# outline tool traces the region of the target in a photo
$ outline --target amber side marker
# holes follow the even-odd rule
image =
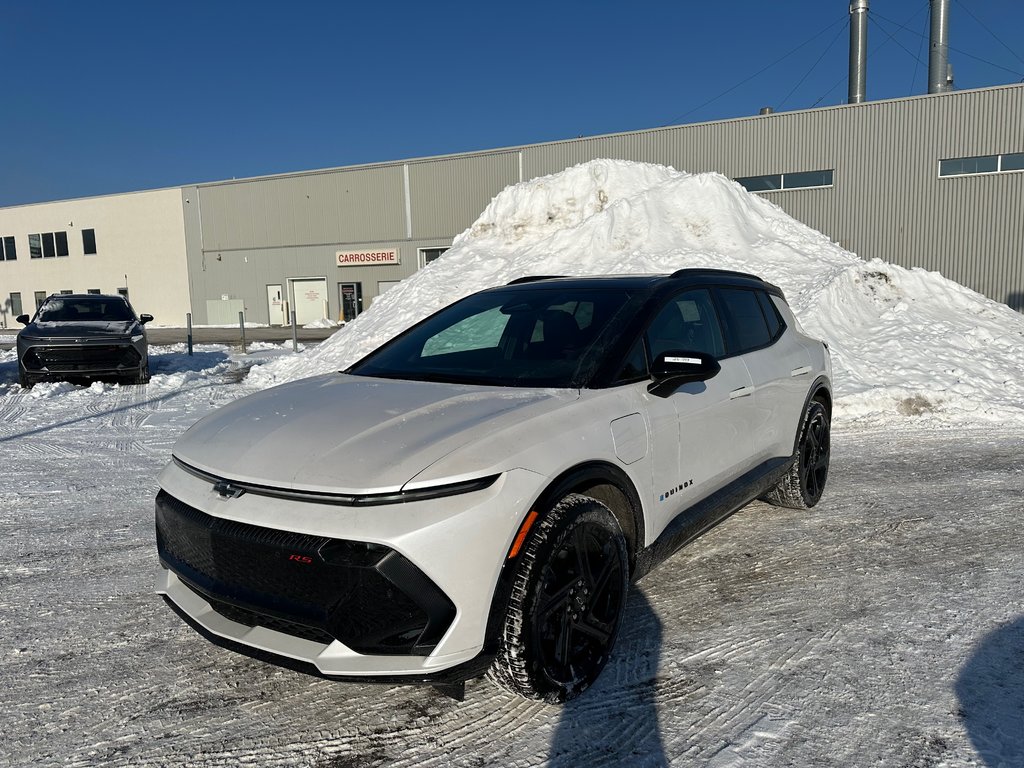
[[[514,559],[518,554],[530,529],[538,516],[538,512],[534,511],[530,511],[520,528],[511,548],[507,559]]]

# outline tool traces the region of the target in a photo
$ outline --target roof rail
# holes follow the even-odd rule
[[[700,274],[725,276],[742,277],[764,282],[760,276],[749,273],[727,270],[708,268],[685,268],[676,271],[669,276],[672,278],[678,278]]]
[[[513,280],[507,283],[509,286],[514,285],[552,279],[556,279],[566,277],[563,275],[536,275],[534,276],[524,276]]]

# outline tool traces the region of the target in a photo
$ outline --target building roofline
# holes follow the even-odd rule
[[[683,123],[571,138],[436,155],[419,156],[392,160],[320,168],[213,181],[188,183],[181,185],[37,202],[0,207],[0,211],[33,206],[136,194],[141,194],[195,188],[201,189],[275,179],[296,178],[348,171],[398,167],[407,165],[519,152],[527,149],[586,142],[596,140],[675,130],[686,128],[775,119],[788,116],[833,110],[868,109],[881,105],[932,99],[952,98],[1002,90],[1024,90],[1024,83],[1013,83],[980,88],[868,101],[854,104],[842,104],[736,117],[692,123]]]
[[[364,170],[402,166],[408,164],[419,164],[444,160],[477,157],[518,152],[533,148],[576,143],[702,126],[708,126],[759,120],[767,120],[793,115],[824,111],[869,108],[879,105],[931,99],[956,97],[992,91],[1018,89],[1024,91],[1024,82],[932,94],[919,94],[911,96],[868,101],[854,104],[842,104],[728,118],[692,123],[683,123],[571,138],[436,155],[420,156],[384,161],[329,167],[183,185],[187,187],[203,188],[245,183],[264,180],[319,175],[341,171]]]

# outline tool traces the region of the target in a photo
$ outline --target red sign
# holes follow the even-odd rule
[[[386,250],[373,250],[346,252],[340,251],[336,253],[336,262],[338,267],[355,266],[400,265],[399,252],[396,248]]]

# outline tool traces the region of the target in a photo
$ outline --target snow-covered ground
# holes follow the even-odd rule
[[[861,261],[720,176],[683,174],[656,166],[598,161],[504,191],[445,256],[389,292],[325,343],[295,356],[288,345],[258,344],[244,357],[223,346],[154,348],[149,386],[42,384],[27,392],[18,388],[14,352],[0,354],[0,765],[523,766],[1024,766],[1024,525],[1024,318],[932,273]],[[525,274],[668,271],[689,265],[756,271],[784,288],[806,329],[829,340],[835,356],[837,398],[832,473],[822,502],[809,513],[752,505],[670,559],[634,589],[613,660],[593,690],[562,708],[515,699],[482,681],[471,681],[463,704],[427,688],[330,683],[252,661],[212,646],[177,619],[151,590],[157,563],[153,534],[155,479],[179,433],[211,410],[275,382],[338,368],[455,296]]]

